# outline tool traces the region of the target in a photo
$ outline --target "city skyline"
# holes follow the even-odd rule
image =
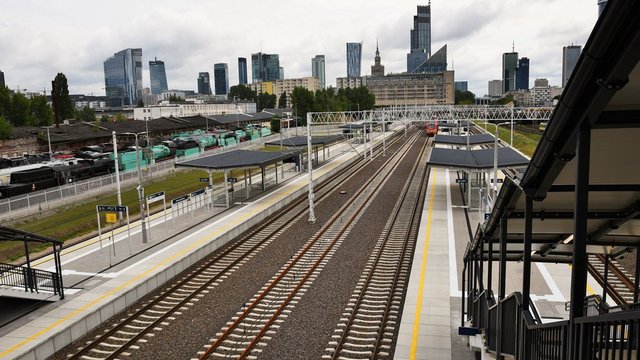
[[[260,51],[280,54],[280,66],[284,67],[288,78],[310,76],[309,59],[319,53],[326,55],[326,86],[334,86],[336,77],[347,76],[343,45],[348,41],[363,42],[362,63],[372,63],[375,55],[375,40],[379,37],[387,74],[406,71],[406,55],[410,50],[410,36],[417,5],[427,5],[428,1],[420,2],[402,2],[393,6],[381,1],[356,1],[345,3],[332,0],[300,9],[293,1],[285,0],[279,5],[283,8],[268,21],[274,26],[245,27],[240,31],[230,25],[240,20],[258,24],[268,20],[245,10],[251,8],[258,14],[269,6],[257,1],[239,3],[229,2],[210,4],[195,2],[180,4],[164,1],[125,3],[117,0],[98,17],[92,16],[97,7],[71,0],[63,8],[35,0],[7,4],[0,25],[0,46],[5,54],[13,54],[0,59],[0,67],[10,88],[50,92],[50,80],[59,72],[66,73],[72,93],[104,95],[102,61],[122,48],[143,48],[143,87],[149,87],[148,61],[157,56],[165,62],[167,77],[172,89],[194,89],[194,79],[201,69],[212,68],[214,63],[229,62],[230,86],[238,83],[237,57],[248,57]],[[469,81],[469,90],[480,96],[485,94],[487,81],[501,78],[501,55],[510,49],[513,40],[517,51],[531,58],[530,79],[545,77],[554,85],[560,85],[562,76],[562,47],[572,43],[584,44],[598,16],[598,5],[577,0],[560,0],[535,3],[523,2],[516,7],[504,0],[483,4],[467,0],[456,2],[432,1],[431,6],[431,34],[432,50],[448,44],[449,68],[455,70],[456,79]],[[60,24],[53,22],[56,17],[68,16],[74,14],[74,23]],[[226,22],[210,26],[208,19],[213,14]],[[131,16],[121,17],[122,8],[127,8]],[[572,13],[572,21],[568,22],[562,14]],[[369,75],[369,69],[365,68],[362,75]],[[339,5],[341,12],[331,11]]]

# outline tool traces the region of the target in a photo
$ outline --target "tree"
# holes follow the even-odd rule
[[[115,121],[121,122],[119,121],[125,121],[127,119],[125,115],[122,113],[120,112],[115,115]]]
[[[109,116],[105,114],[104,114],[100,117],[100,121],[103,122],[107,122],[111,120]]]
[[[169,100],[170,103],[179,103],[184,102],[184,98],[183,100],[181,97],[174,95],[170,95]]]
[[[251,88],[245,85],[239,84],[230,88],[229,93],[229,99],[246,100],[250,100],[255,101],[257,97],[256,91],[251,90]]]
[[[45,96],[36,96],[31,99],[30,104],[30,109],[31,115],[30,125],[35,126],[50,126],[53,121],[53,111],[50,105],[49,105]]]
[[[314,105],[314,94],[309,90],[305,88],[301,87],[295,87],[291,95],[291,101],[292,105],[296,110],[296,114],[301,120],[299,125],[306,125],[306,117],[307,113],[313,111]]]
[[[471,93],[473,92],[456,90],[455,93],[455,104],[460,105],[474,105],[475,103],[475,94]]]
[[[279,100],[278,101],[278,108],[279,108],[283,109],[287,107],[287,94],[285,90],[280,96]]]
[[[276,116],[271,119],[270,124],[271,132],[274,133],[278,133],[280,132],[281,124],[281,118]]]
[[[90,106],[86,106],[81,109],[76,111],[76,115],[75,116],[77,120],[84,122],[95,122],[96,118],[94,110],[89,107]]]
[[[12,127],[10,122],[5,119],[1,114],[0,116],[0,139],[7,140],[5,139],[10,139],[12,135]]]
[[[11,102],[12,98],[10,90],[5,86],[0,86],[0,116],[2,116],[7,120],[11,111]]]
[[[58,73],[53,81],[55,85],[52,91],[52,97],[54,105],[54,110],[56,113],[56,126],[60,125],[58,121],[72,118],[75,114],[74,107],[69,96],[68,85],[66,76],[62,73]]]
[[[11,101],[11,105],[7,120],[14,126],[24,126],[28,125],[31,121],[30,100],[20,93],[15,93],[12,97]]]
[[[257,111],[260,112],[264,109],[267,108],[275,108],[276,104],[276,98],[277,98],[275,94],[271,94],[261,93],[258,95],[257,104]]]
[[[144,102],[141,98],[139,101],[138,99],[137,107],[140,108],[145,106],[144,103]]]

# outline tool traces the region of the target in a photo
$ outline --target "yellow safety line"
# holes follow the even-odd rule
[[[422,259],[418,295],[412,333],[412,339],[409,359],[414,360],[416,359],[416,355],[418,344],[419,329],[420,323],[421,310],[423,299],[423,295],[425,279],[427,260],[431,228],[433,209],[436,180],[436,172],[434,168],[433,171],[432,181],[433,181],[429,203],[429,207],[427,219],[427,224],[424,247]]]
[[[116,287],[99,297],[91,301],[61,318],[32,335],[21,341],[15,345],[0,353],[0,358],[5,357],[19,348],[34,340],[50,331],[57,326],[67,321],[96,304],[124,289],[161,267],[190,251],[213,239],[225,230],[223,228],[211,233],[209,233],[195,242],[195,243],[161,262],[153,267],[136,276],[120,286]],[[255,216],[248,213],[243,216],[236,218],[240,224],[245,221],[249,216]],[[291,193],[291,191],[284,191],[276,201],[279,201]],[[263,211],[267,206],[262,204],[257,212]]]

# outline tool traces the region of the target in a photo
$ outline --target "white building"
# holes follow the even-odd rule
[[[134,120],[150,120],[165,117],[185,117],[201,115],[204,116],[229,114],[256,113],[256,103],[242,102],[241,103],[211,104],[199,103],[175,104],[134,108]]]
[[[364,86],[367,86],[367,81],[368,77],[364,76],[362,77],[342,77],[336,78],[336,88],[339,89],[352,88],[356,88]]]

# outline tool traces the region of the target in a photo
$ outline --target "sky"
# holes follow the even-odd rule
[[[259,51],[279,54],[286,79],[311,76],[311,59],[318,54],[326,55],[326,85],[335,85],[335,78],[346,76],[346,42],[362,42],[362,75],[368,75],[373,64],[377,40],[386,73],[406,72],[406,55],[410,49],[410,34],[417,5],[426,5],[428,1],[388,0],[283,0],[273,1],[255,0],[217,1],[187,0],[112,0],[98,2],[94,0],[22,0],[3,2],[0,20],[0,70],[4,72],[6,85],[12,89],[50,93],[51,82],[59,71],[66,74],[71,94],[104,95],[103,60],[125,48],[143,48],[143,85],[149,87],[148,62],[156,57],[165,62],[169,89],[197,90],[197,73],[207,71],[213,76],[214,63],[229,63],[230,86],[238,84],[237,57],[246,57],[251,82],[251,54]],[[468,81],[470,90],[478,96],[486,95],[488,80],[501,79],[501,55],[514,47],[519,56],[530,58],[530,88],[535,78],[547,78],[551,85],[561,85],[562,47],[571,44],[584,46],[597,19],[597,0],[491,0],[432,0],[431,5],[432,53],[448,44],[448,70],[455,70],[455,81]]]

